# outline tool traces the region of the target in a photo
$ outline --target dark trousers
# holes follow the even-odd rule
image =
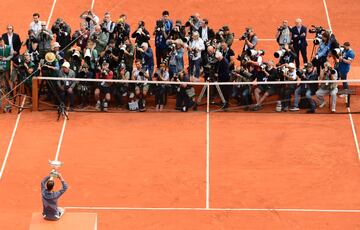
[[[157,68],[161,67],[160,66],[160,65],[165,58],[167,53],[167,49],[163,49],[159,48],[156,47],[156,60]]]
[[[293,84],[291,85],[286,85],[282,87],[280,91],[280,95],[282,106],[283,108],[288,107],[290,106],[291,98],[291,96],[295,91],[296,86]]]
[[[300,64],[300,57],[299,53],[301,53],[303,60],[304,63],[307,63],[308,62],[307,55],[307,46],[303,46],[299,47],[298,46],[294,46],[294,50],[296,54],[295,60],[296,64],[296,68],[299,68]]]
[[[68,93],[68,91],[67,90],[61,91],[61,89],[59,95],[62,102],[65,103],[66,99],[67,96],[69,98],[70,106],[71,107],[75,106],[74,105],[74,93]]]

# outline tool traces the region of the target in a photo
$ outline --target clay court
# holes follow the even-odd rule
[[[68,120],[56,121],[56,111],[33,112],[26,110],[21,113],[0,114],[0,162],[2,166],[0,177],[0,229],[29,229],[32,223],[32,214],[41,212],[40,180],[51,171],[47,161],[52,158],[64,162],[61,172],[70,187],[60,200],[60,206],[67,208],[65,216],[74,213],[96,213],[98,229],[266,229],[360,229],[360,155],[357,141],[360,137],[360,101],[356,96],[352,98],[351,113],[342,105],[338,114],[251,113],[221,112],[207,113],[203,111],[184,113],[173,112],[167,113],[99,113],[71,112]],[[305,25],[322,25],[333,30],[340,41],[350,40],[355,53],[360,53],[360,40],[356,37],[360,32],[358,21],[360,5],[351,0],[283,1],[252,1],[251,5],[245,1],[224,0],[204,1],[138,1],[32,0],[21,3],[12,0],[7,2],[18,8],[15,14],[2,5],[3,15],[0,19],[0,29],[10,23],[14,24],[16,32],[24,38],[33,12],[39,12],[42,20],[46,20],[51,25],[59,16],[69,22],[74,31],[78,27],[80,14],[91,7],[100,18],[107,11],[111,12],[114,18],[125,12],[133,30],[138,20],[144,20],[150,29],[164,9],[169,9],[171,19],[187,20],[190,15],[199,12],[201,16],[208,18],[211,26],[216,30],[225,23],[239,36],[247,25],[252,25],[260,39],[259,46],[272,54],[277,48],[274,34],[277,26],[285,17],[291,22],[297,17],[302,18]],[[351,79],[360,79],[360,65],[357,60],[352,64]],[[66,229],[80,229],[82,220],[80,216],[76,225],[68,225]],[[238,53],[243,43],[235,40],[233,49]]]

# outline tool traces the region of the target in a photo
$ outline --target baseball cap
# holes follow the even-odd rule
[[[296,69],[294,68],[296,68],[294,63],[289,63],[288,68]]]
[[[68,62],[64,62],[62,65],[62,67],[67,68],[69,69],[70,67],[70,63]]]

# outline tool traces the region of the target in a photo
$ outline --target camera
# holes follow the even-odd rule
[[[195,16],[193,15],[191,15],[189,19],[185,24],[185,27],[188,27],[192,25],[190,24],[194,24]]]
[[[280,26],[276,29],[280,32],[281,32],[287,27],[281,26]]]
[[[286,50],[284,49],[280,49],[282,50],[279,50],[274,53],[274,57],[276,58],[280,58],[283,57],[286,52]]]
[[[247,70],[244,68],[242,67],[236,70],[231,71],[230,76],[231,74],[231,79],[233,79],[238,82],[247,82],[252,81],[253,78],[253,74],[252,74]]]
[[[289,71],[290,70],[286,67],[285,66],[277,68],[277,70],[278,74],[283,75],[287,75]]]
[[[265,71],[267,66],[266,64],[261,64],[260,67],[262,71]]]
[[[248,49],[246,52],[246,53],[249,57],[253,57],[262,56],[266,53],[264,52],[266,51],[262,50]]]
[[[112,47],[108,47],[105,51],[105,52],[106,55],[110,55],[111,54],[113,50]]]
[[[157,20],[156,23],[156,31],[158,31],[158,32],[165,28],[165,25],[163,20]]]
[[[332,50],[331,49],[331,54],[337,58],[338,58],[343,55],[344,51],[344,47],[338,47],[340,48],[336,48]]]
[[[239,40],[244,40],[250,36],[250,34],[247,30],[245,33],[244,32],[242,36],[241,36]]]
[[[317,34],[313,41],[314,45],[319,45],[321,43],[322,39],[322,35],[321,34]]]
[[[107,70],[102,70],[101,73],[102,76],[104,77],[108,75],[108,74]]]
[[[309,29],[309,33],[315,33],[315,37],[313,41],[314,46],[315,45],[319,45],[322,40],[322,32],[326,31],[322,26],[318,26],[312,25],[310,26],[313,28]]]

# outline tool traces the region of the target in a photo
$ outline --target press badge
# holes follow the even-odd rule
[[[68,86],[70,86],[70,82],[69,81],[65,81],[65,85]]]
[[[101,86],[105,86],[105,81],[103,81],[102,83],[101,81]]]

